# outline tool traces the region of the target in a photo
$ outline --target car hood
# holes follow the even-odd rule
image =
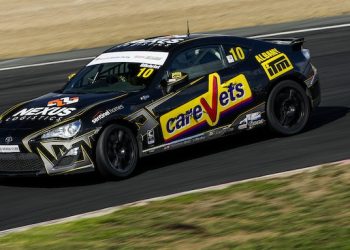
[[[116,98],[120,98],[127,95],[123,93],[90,94],[68,94],[50,93],[48,94],[24,103],[14,106],[3,114],[0,121],[0,129],[34,129],[47,127],[70,118],[99,104]]]

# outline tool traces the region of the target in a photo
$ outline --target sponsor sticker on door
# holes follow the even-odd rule
[[[163,135],[165,141],[171,141],[196,128],[203,124],[207,124],[210,126],[216,126],[220,118],[224,113],[234,109],[251,100],[252,98],[252,93],[245,75],[241,74],[231,79],[224,83],[221,83],[220,74],[214,73],[209,75],[208,88],[207,92],[200,96],[167,113],[160,117],[160,121]]]

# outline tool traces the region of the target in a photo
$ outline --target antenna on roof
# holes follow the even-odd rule
[[[187,19],[187,34],[188,38],[190,35],[189,22]]]

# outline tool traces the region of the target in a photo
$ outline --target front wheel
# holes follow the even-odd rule
[[[107,178],[124,178],[128,177],[132,174],[136,167],[138,160],[138,146],[137,141],[134,135],[130,129],[126,127],[114,124],[110,125],[104,129],[97,143],[96,150],[96,157],[97,169],[99,173],[103,176]]]
[[[306,94],[304,89],[297,83],[293,81],[287,80],[279,83],[273,88],[269,96],[267,104],[267,118],[269,126],[273,131],[285,136],[292,135],[296,134],[303,130],[307,123],[309,118],[311,109],[309,100]]]

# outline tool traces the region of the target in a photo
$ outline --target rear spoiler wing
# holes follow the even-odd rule
[[[261,38],[263,39],[258,39],[260,40],[277,44],[282,45],[287,45],[291,46],[293,50],[299,50],[301,49],[303,44],[305,41],[305,39],[303,38]]]

